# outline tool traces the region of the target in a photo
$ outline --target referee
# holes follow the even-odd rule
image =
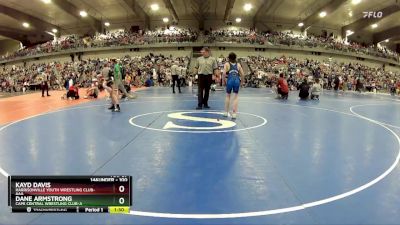
[[[218,72],[218,66],[217,62],[215,58],[210,56],[210,49],[207,47],[203,47],[201,51],[202,56],[198,58],[195,62],[195,67],[198,77],[198,105],[196,109],[200,110],[204,108],[209,109],[208,101],[211,83],[212,83],[213,75],[217,76]]]
[[[182,93],[180,88],[180,84],[179,75],[178,73],[180,73],[179,63],[178,61],[174,61],[173,65],[171,67],[172,84],[172,88],[174,95],[175,93],[175,82],[178,88],[180,94],[181,93]]]
[[[42,97],[45,97],[44,92],[45,94],[45,90],[46,92],[48,97],[50,96],[49,93],[49,88],[48,84],[49,80],[49,76],[46,71],[45,74],[44,72],[42,76],[41,89],[42,93]]]

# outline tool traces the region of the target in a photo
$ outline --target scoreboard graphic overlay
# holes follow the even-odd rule
[[[8,204],[11,208],[11,211],[17,213],[111,213],[128,213],[132,204],[132,176],[8,176]]]

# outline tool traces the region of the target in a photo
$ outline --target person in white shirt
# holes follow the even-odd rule
[[[68,88],[74,85],[73,77],[71,76],[68,82]]]
[[[45,97],[44,92],[45,94],[45,90],[46,92],[48,97],[50,96],[49,93],[49,87],[48,83],[50,78],[49,74],[45,73],[43,73],[42,76],[41,80],[41,85],[42,97]]]
[[[152,74],[153,80],[157,80],[157,72],[155,68],[152,69]]]
[[[181,70],[179,66],[179,62],[178,61],[174,61],[173,65],[171,67],[172,86],[173,93],[175,94],[175,82],[178,88],[180,94],[181,92],[182,94],[180,87],[179,79],[180,71]]]
[[[23,93],[25,93],[27,89],[27,88],[29,85],[27,81],[24,81],[23,86]]]
[[[311,98],[312,100],[316,99],[319,100],[319,96],[321,92],[322,88],[322,84],[321,86],[320,81],[318,78],[316,78],[314,83],[311,88]]]
[[[258,70],[257,79],[262,79],[264,75],[264,72],[260,70]]]

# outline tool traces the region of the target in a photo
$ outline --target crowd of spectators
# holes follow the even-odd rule
[[[229,30],[223,29],[221,30],[211,30],[206,36],[205,43],[223,42],[236,43],[262,44],[264,44],[266,39],[261,35],[253,30],[249,29]]]
[[[4,66],[0,71],[0,75],[1,89],[2,92],[23,92],[27,91],[31,89],[39,89],[39,85],[44,75],[49,75],[51,82],[55,84],[60,81],[56,78],[59,77],[62,65],[58,63],[51,63],[47,64],[42,63],[38,64],[33,64],[29,66],[24,65],[18,66],[14,65],[9,67]]]
[[[322,85],[326,89],[362,91],[378,91],[394,93],[395,92],[399,93],[400,89],[400,73],[395,73],[391,71],[387,71],[384,67],[371,67],[357,63],[339,63],[333,60],[321,61],[309,59],[301,60],[291,57],[267,58],[259,56],[249,56],[246,61],[250,69],[250,75],[246,77],[246,82],[247,86],[259,86],[263,85],[271,87],[276,85],[279,74],[283,73],[287,79],[291,90],[297,90],[302,82],[306,79],[310,82],[317,78],[321,80]]]
[[[142,31],[134,32],[122,30],[119,30],[111,32],[107,32],[104,34],[97,34],[93,36],[80,37],[76,35],[70,35],[62,37],[54,41],[50,41],[30,48],[21,49],[15,52],[1,57],[1,60],[7,60],[25,56],[33,56],[39,54],[57,52],[82,48],[110,47],[132,45],[140,45],[160,43],[172,43],[195,42],[198,36],[198,33],[190,29],[178,29],[174,27],[170,27],[169,29],[164,29],[156,31]]]
[[[8,67],[4,66],[0,71],[1,91],[10,92],[17,92],[28,91],[31,89],[39,89],[41,81],[46,77],[49,82],[50,89],[60,89],[58,90],[68,89],[71,79],[73,84],[77,84],[81,87],[90,88],[94,82],[97,82],[103,68],[107,64],[111,65],[111,59],[88,59],[74,62],[53,62],[49,63],[33,64],[29,66],[12,66]],[[161,86],[169,86],[171,77],[170,67],[174,61],[178,61],[182,70],[181,74],[183,79],[186,77],[187,69],[189,62],[189,57],[176,57],[150,54],[144,57],[138,56],[133,57],[125,56],[120,59],[125,69],[126,73],[124,77],[126,85],[132,85],[137,87],[158,85]]]
[[[33,56],[39,54],[57,52],[82,48],[113,47],[119,46],[136,45],[163,43],[173,43],[194,42],[198,40],[199,32],[189,29],[178,29],[174,27],[170,27],[167,29],[163,29],[155,31],[141,31],[135,32],[120,30],[92,36],[80,37],[76,35],[71,35],[62,37],[55,41],[51,41],[29,48],[22,49],[10,54],[1,57],[2,61],[24,56]],[[383,46],[370,45],[366,45],[353,42],[347,43],[332,36],[321,36],[309,35],[305,36],[288,32],[279,32],[263,33],[248,29],[230,30],[224,29],[207,31],[204,40],[205,43],[223,42],[236,43],[242,43],[278,46],[282,45],[289,46],[316,48],[361,54],[391,59],[399,61],[399,54],[388,49]]]
[[[259,87],[263,86],[274,87],[277,83],[279,74],[284,73],[291,90],[297,90],[305,79],[310,82],[317,78],[321,81],[324,89],[363,91],[378,91],[395,93],[400,91],[400,74],[388,71],[383,67],[371,67],[357,63],[339,63],[331,59],[326,61],[319,61],[311,59],[302,60],[291,57],[268,58],[260,56],[249,56],[239,60],[248,67],[248,74],[245,78],[244,85],[248,87]],[[0,77],[1,91],[12,92],[21,92],[40,88],[40,84],[44,77],[48,78],[50,89],[68,90],[68,84],[71,80],[80,87],[90,87],[96,81],[104,66],[111,63],[111,59],[88,59],[78,61],[41,63],[37,64],[16,66],[3,66],[0,70]],[[176,57],[150,54],[144,57],[138,56],[125,56],[120,59],[126,71],[124,78],[127,85],[132,85],[137,87],[146,86],[171,86],[171,65],[177,60],[181,69],[181,77],[185,86],[191,80],[189,68],[190,57]],[[221,56],[218,60],[218,65],[223,65],[225,59]]]
[[[266,44],[274,46],[284,45],[287,46],[295,46],[303,48],[305,47],[314,48],[320,48],[328,50],[334,50],[338,51],[369,55],[384,58],[392,59],[396,61],[400,61],[399,54],[390,50],[383,46],[369,45],[361,44],[354,42],[346,43],[344,40],[340,40],[331,36],[326,37],[322,36],[309,35],[305,36],[292,33],[294,32],[282,32],[260,33],[250,29],[243,29],[236,30],[219,30],[211,31],[204,42],[209,43],[219,42],[238,43],[258,44],[262,45]]]

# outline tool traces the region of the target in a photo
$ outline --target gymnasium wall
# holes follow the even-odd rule
[[[335,37],[341,37],[341,29],[333,27],[330,28],[326,27],[322,27],[314,25],[315,26],[311,26],[308,30],[307,28],[307,34],[310,35],[316,35],[318,36],[323,34],[322,30],[326,30],[328,35],[331,35],[329,34],[333,33]]]
[[[172,19],[170,18],[169,17],[170,21],[168,24],[164,23],[162,20],[155,21],[151,21],[150,25],[150,29],[153,30],[159,29],[160,28],[164,28],[168,25],[168,26],[172,26],[180,28],[186,28],[186,29],[190,28],[196,30],[198,30],[199,25],[197,20],[189,19],[180,19],[178,25],[172,25]]]
[[[9,39],[3,39],[5,40],[0,40],[0,55],[6,55],[8,53],[12,53],[20,49],[20,42],[15,40]]]
[[[373,36],[370,34],[364,31],[358,31],[358,32],[348,37],[348,40],[360,43],[371,43],[372,45],[373,40]]]
[[[210,30],[210,27],[212,30],[225,29],[230,30],[240,28],[248,29],[252,27],[253,27],[253,23],[251,20],[247,20],[243,19],[242,20],[240,23],[236,23],[235,20],[237,18],[232,18],[232,24],[233,25],[229,26],[224,22],[222,18],[219,20],[206,20],[204,26],[205,26],[205,30]]]

